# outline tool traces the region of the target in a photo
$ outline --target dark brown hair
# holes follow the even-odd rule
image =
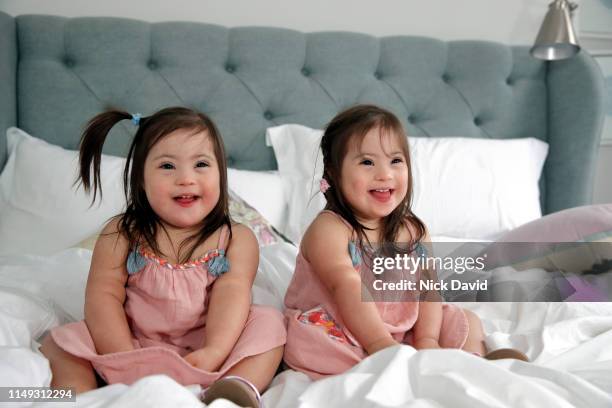
[[[144,188],[144,167],[147,156],[154,145],[167,135],[178,129],[192,130],[194,134],[205,131],[212,142],[220,176],[220,198],[213,210],[202,220],[200,230],[179,244],[179,255],[188,244],[189,248],[178,262],[185,262],[191,258],[196,248],[224,224],[229,227],[231,236],[231,224],[228,206],[227,172],[224,147],[219,132],[211,119],[202,113],[183,107],[170,107],[159,111],[151,116],[141,118],[129,150],[124,171],[124,191],[127,203],[126,211],[119,215],[119,231],[128,239],[130,251],[134,249],[138,243],[144,241],[156,254],[166,256],[160,250],[155,238],[159,227],[165,229],[158,216],[153,210],[148,202]],[[102,197],[100,174],[101,155],[104,142],[112,127],[121,120],[133,119],[131,114],[120,110],[110,110],[94,117],[88,124],[81,138],[79,163],[80,169],[79,180],[87,193],[93,191],[92,205],[95,201],[98,191]]]
[[[409,147],[403,126],[394,114],[382,108],[372,105],[357,105],[346,110],[335,116],[327,126],[323,135],[321,142],[324,169],[323,176],[331,186],[324,194],[327,201],[326,208],[342,216],[355,230],[359,245],[365,240],[370,243],[365,234],[366,227],[357,220],[349,203],[345,200],[340,186],[342,163],[348,152],[351,143],[360,143],[368,132],[372,129],[379,128],[381,136],[390,135],[396,137],[404,155],[408,169],[408,183],[406,195],[400,204],[387,216],[383,219],[382,226],[381,243],[391,244],[396,242],[402,225],[406,221],[416,229],[415,236],[409,231],[411,236],[408,248],[412,249],[425,235],[425,227],[423,223],[411,210],[412,190],[413,186]]]

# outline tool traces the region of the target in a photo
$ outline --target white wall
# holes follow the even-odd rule
[[[108,0],[102,1],[80,0],[0,0],[0,9],[12,15],[30,13],[53,14],[69,16],[122,16],[151,21],[182,20],[201,21],[230,26],[253,25],[268,25],[292,28],[303,31],[344,30],[370,33],[374,35],[415,34],[445,39],[484,39],[515,44],[527,44],[532,42],[550,0],[380,0],[375,1],[357,0],[178,0],[171,1],[137,0]]]
[[[286,27],[303,31],[342,30],[363,32],[378,36],[399,34],[422,35],[448,40],[455,39],[480,39],[512,44],[531,44],[536,35],[550,0],[380,0],[374,1],[358,0],[177,0],[172,1],[138,0],[0,0],[0,10],[12,15],[27,14],[53,14],[67,16],[119,16],[151,21],[183,20],[208,22],[228,26],[256,25]],[[600,150],[594,197],[595,202],[612,202],[612,146],[602,146]],[[580,5],[581,0],[572,0]]]

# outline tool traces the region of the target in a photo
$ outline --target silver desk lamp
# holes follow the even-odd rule
[[[569,58],[578,53],[580,49],[571,19],[572,13],[579,5],[571,3],[567,0],[556,0],[549,4],[549,9],[545,17],[541,26],[534,45],[530,51],[534,57],[545,60],[559,60]]]

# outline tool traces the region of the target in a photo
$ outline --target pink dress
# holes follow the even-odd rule
[[[363,347],[349,331],[335,305],[330,293],[320,280],[300,251],[297,256],[296,268],[285,297],[285,316],[287,320],[287,340],[284,352],[284,361],[291,368],[303,372],[313,379],[343,373],[365,358],[367,354]],[[376,305],[380,315],[389,333],[399,342],[406,344],[412,344],[412,328],[418,316],[419,302],[387,302],[377,301]],[[443,319],[439,342],[442,348],[461,348],[467,339],[468,329],[468,321],[461,308],[453,305],[443,304]],[[354,267],[362,273],[372,273],[361,269],[365,267],[352,240],[347,251],[351,256]],[[351,228],[349,223],[338,215],[330,211],[337,216]]]
[[[263,353],[284,344],[287,338],[282,313],[271,307],[252,305],[243,331],[233,349],[218,371],[212,372],[203,371],[190,365],[181,357],[203,346],[209,298],[215,279],[230,268],[224,256],[228,229],[224,226],[220,235],[218,247],[196,261],[178,265],[172,265],[140,249],[131,252],[128,258],[127,267],[129,276],[126,287],[125,311],[132,334],[134,350],[101,355],[97,353],[92,339],[84,321],[69,324],[52,329],[51,334],[57,345],[69,353],[90,361],[97,372],[108,383],[121,383],[130,384],[145,376],[155,374],[166,374],[183,385],[196,384],[207,386],[222,376],[244,358]]]

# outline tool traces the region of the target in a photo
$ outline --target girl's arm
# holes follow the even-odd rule
[[[332,214],[321,213],[306,232],[301,244],[304,256],[310,263],[314,271],[328,290],[336,304],[344,322],[350,331],[369,354],[390,346],[398,344],[388,332],[379,314],[374,302],[362,301],[362,286],[360,274],[353,266],[348,250],[350,235],[348,228]]]
[[[128,276],[125,264],[128,248],[128,244],[124,237],[118,232],[118,221],[115,219],[108,223],[97,240],[94,250],[85,293],[85,321],[98,353],[103,354],[132,350],[131,332],[127,320],[123,306],[126,294],[125,287]]]
[[[417,349],[440,348],[439,341],[440,330],[442,323],[443,314],[442,309],[442,299],[437,291],[430,291],[420,294],[419,312],[418,317],[413,329],[414,339],[413,346]],[[421,273],[421,279],[437,281],[437,276],[434,270],[423,270]],[[427,248],[428,256],[433,256],[432,247],[429,236],[427,233],[422,241]]]
[[[440,348],[439,341],[440,328],[442,323],[442,305],[440,301],[421,301],[419,305],[419,313],[417,321],[414,326],[414,342],[413,346],[417,349]]]
[[[205,332],[205,340],[202,348],[191,353],[184,357],[188,362],[197,367],[206,371],[215,371],[221,366],[232,350],[244,328],[248,317],[251,303],[251,289],[256,274],[259,261],[258,243],[252,231],[246,226],[238,224],[232,227],[232,238],[226,253],[230,266],[229,271],[221,275],[213,284],[206,323]]]

